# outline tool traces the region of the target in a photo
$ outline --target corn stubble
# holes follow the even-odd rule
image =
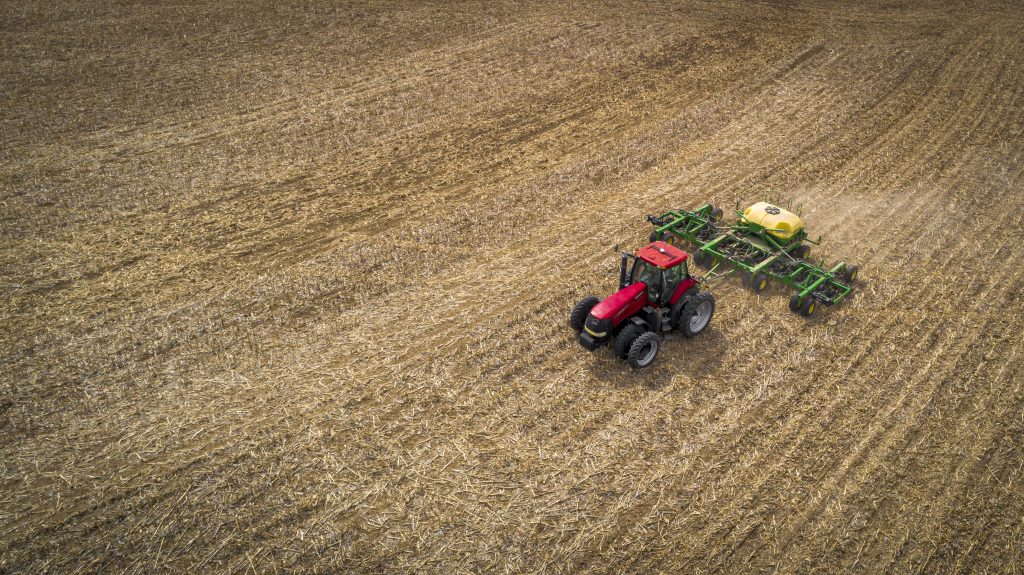
[[[1012,572],[1023,564],[1021,300],[1024,47],[1018,39],[1024,13],[1012,3],[954,7],[931,3],[739,5],[701,2],[587,6],[565,3],[282,5],[207,3],[196,6],[13,2],[1,7],[0,271],[0,572],[835,572]],[[568,309],[584,293],[611,293],[617,280],[613,242],[632,250],[650,231],[642,215],[711,201],[729,207],[773,195],[797,197],[811,234],[826,236],[815,255],[862,264],[857,296],[807,321],[789,313],[781,290],[754,296],[734,280],[719,283],[716,319],[702,338],[668,338],[655,366],[635,373],[605,352],[585,353],[566,324]]]

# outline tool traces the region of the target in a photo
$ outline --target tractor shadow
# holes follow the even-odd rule
[[[590,376],[610,387],[622,389],[641,386],[653,391],[662,389],[673,383],[688,388],[702,381],[716,379],[724,357],[728,357],[728,343],[724,332],[712,324],[705,332],[694,338],[687,338],[673,332],[663,337],[662,346],[653,364],[644,369],[634,370],[625,361],[614,358],[609,347],[596,351],[599,358],[590,365]]]

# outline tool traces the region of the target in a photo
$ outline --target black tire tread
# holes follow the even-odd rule
[[[686,308],[683,309],[678,320],[679,326],[679,330],[684,337],[690,338],[698,336],[706,330],[713,320],[716,307],[716,301],[711,293],[705,291],[697,294],[691,299]],[[711,312],[708,322],[701,330],[694,332],[690,330],[689,321],[692,316],[704,302],[710,302],[712,307]]]
[[[844,269],[842,275],[844,279],[847,283],[854,281],[859,271],[859,266],[855,265],[847,265]]]
[[[800,301],[799,294],[793,294],[789,301],[789,310],[795,313],[799,313],[800,309]]]
[[[814,309],[817,307],[817,303],[814,297],[810,295],[808,295],[803,302],[800,307],[800,314],[805,317],[810,317],[813,313]]]
[[[657,333],[648,331],[642,334],[634,340],[628,352],[627,361],[632,369],[642,369],[648,365],[639,365],[640,353],[648,342],[654,342],[657,347],[654,356],[651,360],[652,364],[657,357],[657,353],[660,351],[661,341]]]
[[[758,272],[751,280],[750,286],[752,290],[756,293],[760,293],[766,290],[768,286],[769,277],[763,272]],[[762,280],[766,286],[763,288],[761,288]]]
[[[587,316],[589,315],[593,307],[597,305],[600,301],[596,296],[588,295],[577,303],[573,308],[570,314],[570,326],[578,332],[583,330]]]
[[[641,335],[647,331],[644,328],[634,323],[632,323],[622,329],[615,338],[613,344],[613,352],[615,356],[621,359],[626,359],[633,342]]]

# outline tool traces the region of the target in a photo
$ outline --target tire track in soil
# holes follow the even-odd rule
[[[217,260],[222,257],[221,254],[214,253],[205,258],[210,262],[218,261]],[[267,246],[272,246],[277,245],[277,240],[275,239],[263,243]],[[313,235],[320,235],[324,230],[316,231],[318,230],[312,230],[317,233]],[[568,98],[574,101],[582,99],[580,98]],[[483,166],[476,171],[485,171]],[[269,228],[273,229],[277,227],[282,227],[279,225]],[[109,320],[114,322],[114,319]],[[390,216],[388,219],[391,220]]]
[[[971,296],[976,300],[981,302],[978,306],[992,307],[984,302],[989,298],[989,294],[979,295],[976,290],[971,287],[970,282],[965,282],[966,289],[962,291],[962,296],[954,299],[954,301],[968,301]],[[996,252],[983,251],[988,258],[989,268],[993,264],[1002,260],[1001,250],[994,251]],[[1006,213],[1001,221],[991,227],[996,230],[1004,227],[1011,228],[1015,228],[1021,225],[1020,218],[1010,226],[1006,225]],[[986,326],[993,322],[994,318],[990,316],[984,316],[981,320],[982,327],[976,329],[982,333],[990,333]],[[1005,60],[1000,66],[998,73],[994,82],[997,83],[1000,77],[1007,69]],[[987,197],[977,199],[978,205],[994,205],[994,203],[986,203]],[[1018,86],[1017,92],[1012,97],[1013,100],[1021,100],[1021,91]],[[1006,280],[990,280],[989,293],[993,286]],[[1021,180],[1021,173],[1019,170],[1017,176],[1011,181],[1018,182]],[[1011,287],[1017,284],[1013,280],[1008,282],[1008,293]],[[977,242],[978,247],[983,246],[987,243],[983,239]],[[996,309],[1000,309],[1000,313],[1005,313],[1005,306],[997,306]],[[994,90],[986,90],[991,93],[1005,93]],[[1013,269],[1001,272],[1004,276]],[[960,191],[957,191],[954,196],[964,194]],[[958,186],[953,186],[954,189],[964,189]],[[991,117],[991,115],[978,115],[984,117]],[[1017,184],[1009,183],[1010,188]],[[975,372],[983,365],[979,364]],[[994,104],[994,99],[989,101]]]
[[[932,509],[951,509],[950,504],[942,502],[950,497],[954,485],[963,485],[970,480],[971,475],[967,475],[965,479],[953,481],[960,476],[960,472],[954,469],[952,473],[945,473],[940,483],[943,487],[939,490],[946,494],[941,498],[936,497],[925,503],[924,507],[920,510],[920,514],[928,513]],[[970,378],[968,378],[968,383],[972,380],[977,379],[979,371],[988,363],[984,361],[978,364]],[[883,503],[875,507],[871,515],[868,519],[869,522],[875,519],[878,515]],[[902,553],[902,547],[907,542],[903,542],[900,549],[890,558],[890,566]],[[1022,178],[1020,169],[1018,171],[1016,177],[1008,181],[1009,186],[1013,187],[1012,181],[1020,182]],[[912,462],[920,458],[915,453],[919,450],[914,450],[906,459]],[[989,407],[985,411],[990,412],[996,397],[994,394],[989,401]],[[1000,316],[1005,318],[1006,306],[998,306],[997,309],[1000,309]],[[912,476],[917,476],[923,473],[921,467],[916,467]],[[1019,89],[1012,100],[1020,102],[1021,98],[1021,92]],[[959,407],[953,411],[954,416],[959,415],[964,407]],[[1011,363],[1012,358],[1016,355],[1016,351],[1009,353],[1011,360],[1007,360],[1007,365]],[[977,202],[981,205],[987,205],[983,198]],[[987,318],[985,325],[992,323],[992,318]],[[982,333],[987,333],[991,330],[984,329],[978,330]],[[902,468],[906,469],[911,463],[904,463]],[[971,290],[970,295],[977,296],[978,294]],[[993,253],[997,256],[1001,255],[998,250]],[[963,459],[967,461],[971,459],[965,456]],[[949,413],[948,409],[940,413]],[[873,541],[877,540],[877,532]],[[990,357],[991,351],[985,357]],[[1015,225],[1020,226],[1019,220]],[[1014,297],[1017,295],[1010,292]],[[1009,307],[1013,310],[1013,305]],[[921,442],[926,440],[922,438]],[[882,531],[880,528],[876,531]],[[1004,366],[1003,371],[1006,371]],[[867,489],[862,491],[868,491]]]
[[[513,368],[522,370],[527,374],[533,372],[536,368],[537,359],[542,361],[552,357],[557,357],[571,346],[562,346],[553,350],[546,350],[541,354],[539,358],[524,359],[519,359],[514,363]],[[482,348],[484,351],[470,350],[467,347],[473,343],[473,337],[480,337],[475,334],[469,334],[469,336],[465,339],[466,343],[463,347],[455,349],[448,355],[472,360],[486,353],[486,348]],[[539,302],[535,308],[535,311],[544,312],[556,313],[560,316],[560,310],[554,311],[554,308],[558,305],[554,303],[557,298],[551,297],[544,301]],[[521,267],[530,270],[546,267],[546,265],[557,262],[558,257],[548,257],[550,258],[539,260],[534,260],[529,263],[521,265]],[[515,320],[519,317],[507,308],[499,310],[492,322],[494,324],[500,323],[499,320]],[[257,425],[262,429],[267,429],[273,426],[286,423],[282,420],[274,421],[261,420]],[[406,400],[416,397],[411,387],[407,387],[402,390],[400,399]],[[577,265],[572,268],[572,271],[588,269],[595,269],[591,265]],[[540,335],[549,336],[557,333],[556,328],[550,327],[545,331]],[[410,351],[407,359],[410,363],[423,354],[417,355],[414,351]],[[565,443],[565,436],[558,436],[559,443],[549,442],[548,445],[561,445]],[[602,258],[596,256],[584,263],[591,264],[599,263]],[[558,282],[552,280],[548,280],[547,284],[541,284],[545,289]],[[668,395],[668,389],[665,392],[651,395],[657,395],[658,400]],[[600,419],[593,419],[593,424],[596,429],[600,428]],[[525,328],[520,328],[517,334],[530,333],[534,333]],[[414,374],[419,372],[409,370],[412,368],[405,367],[405,372]],[[467,305],[456,306],[452,309],[467,309]],[[487,286],[486,281],[474,284],[483,287]],[[507,253],[516,254],[522,251],[506,250]],[[498,376],[503,372],[499,372],[495,377],[495,381],[500,381]],[[649,193],[645,198],[649,199],[654,196]],[[472,512],[472,508],[468,507],[466,512]],[[605,414],[609,414],[613,410],[606,410]],[[926,288],[918,286],[918,290]],[[346,350],[350,348],[346,346],[342,348]],[[644,405],[648,407],[651,402],[649,402]],[[474,401],[479,401],[479,400],[473,397]],[[440,339],[440,334],[435,336]],[[223,429],[218,429],[219,434]],[[595,438],[595,442],[600,438]],[[567,227],[563,229],[572,229]],[[462,389],[468,389],[467,386]],[[623,225],[623,229],[627,228]],[[462,374],[464,378],[466,374]],[[506,397],[510,395],[506,393]]]
[[[976,477],[977,473],[961,473],[961,467],[968,467],[972,469],[979,469],[988,466],[988,458],[981,458],[967,454],[960,458],[962,466],[954,464],[954,468],[943,474],[942,489],[943,495],[926,504],[924,508],[918,510],[916,514],[924,516],[932,509],[952,509],[949,501],[954,493],[954,487],[963,488]],[[869,505],[872,510],[863,527],[859,528],[861,532],[868,532],[875,526],[875,533],[869,541],[865,542],[865,547],[869,542],[873,546],[880,541],[881,531],[889,525],[882,517],[891,506],[886,504],[893,499],[887,494],[880,503]],[[914,447],[904,451],[895,466],[901,470],[910,470],[916,461],[924,458],[929,449],[922,444],[931,438],[926,436],[915,443],[913,439],[906,441],[908,447],[914,442]],[[899,542],[896,550],[887,561],[882,561],[883,550],[878,550],[875,554],[879,563],[887,563],[886,570],[891,570],[904,549],[909,539]],[[1017,343],[1007,355],[1009,360],[998,371],[1002,374],[1012,365],[1019,362],[1018,358],[1021,345]],[[973,381],[981,380],[980,373],[989,363],[982,361],[963,385],[966,387]],[[962,413],[963,408],[959,404],[964,402],[963,398],[957,398],[957,408],[951,416],[945,415],[943,411],[935,409],[943,418],[956,420]],[[986,412],[996,413],[998,394],[991,394],[988,399]],[[867,494],[874,490],[871,485],[860,489],[861,493]],[[916,476],[925,475],[921,466],[914,469]],[[977,443],[983,447],[991,444],[991,440]],[[882,486],[877,492],[886,493],[888,488]],[[917,434],[921,431],[923,424],[914,429]],[[863,547],[854,560],[861,559]],[[1004,378],[996,376],[995,381],[1008,381]],[[1009,339],[1002,337],[1002,343],[1007,343]],[[1000,418],[990,418],[995,422]],[[995,426],[996,430],[1000,428],[999,424]],[[1004,467],[1004,473],[1010,467]],[[929,454],[929,458],[934,456]]]
[[[839,484],[857,483],[848,477],[856,470],[861,475],[868,475],[874,468],[861,469],[867,459],[875,453],[897,452],[917,438],[924,413],[933,407],[943,386],[950,384],[946,378],[960,363],[960,359],[967,350],[947,354],[948,343],[957,343],[960,339],[954,336],[951,341],[931,352],[927,362],[928,370],[918,372],[919,377],[911,378],[896,405],[872,421],[867,437],[860,440],[854,452],[825,471],[831,475],[823,486],[833,489],[832,493],[846,491],[839,488]],[[811,506],[793,520],[795,524],[781,543],[785,546],[793,544],[799,531],[821,514],[822,509],[828,502],[821,490]],[[1004,282],[994,282],[985,293],[985,297],[993,296],[1004,300],[1009,289]],[[947,328],[946,323],[931,324],[921,339],[922,342],[934,340],[936,335]],[[975,331],[983,332],[995,319],[987,315]],[[1010,268],[1003,271],[1001,281],[1014,273],[1013,281],[1021,273]],[[930,381],[931,388],[921,395],[916,386]],[[903,417],[909,403],[921,406],[913,408],[913,416]],[[963,317],[960,328],[973,321],[973,317]],[[993,288],[1002,284],[1004,288],[999,294],[993,294]],[[971,312],[979,312],[986,305],[978,304]],[[941,360],[942,366],[936,370],[934,366],[937,360]],[[971,289],[965,286],[960,295],[967,293]],[[916,350],[923,349],[919,343]]]
[[[205,450],[209,447],[208,446],[204,446],[200,449]]]
[[[919,206],[924,206],[928,205],[926,204],[922,203],[924,204],[919,204]],[[894,244],[892,243],[894,242],[889,242],[890,245]],[[823,389],[827,387],[826,386],[822,386]],[[865,350],[866,352],[866,349],[870,349],[869,348],[865,348]],[[813,403],[813,402],[814,401],[810,402]]]

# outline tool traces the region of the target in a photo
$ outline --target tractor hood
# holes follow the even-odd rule
[[[646,305],[646,295],[647,285],[643,282],[636,282],[620,290],[602,301],[591,310],[591,314],[595,319],[602,320],[610,319],[613,325],[617,325],[621,319],[620,313],[628,308],[633,311]]]

